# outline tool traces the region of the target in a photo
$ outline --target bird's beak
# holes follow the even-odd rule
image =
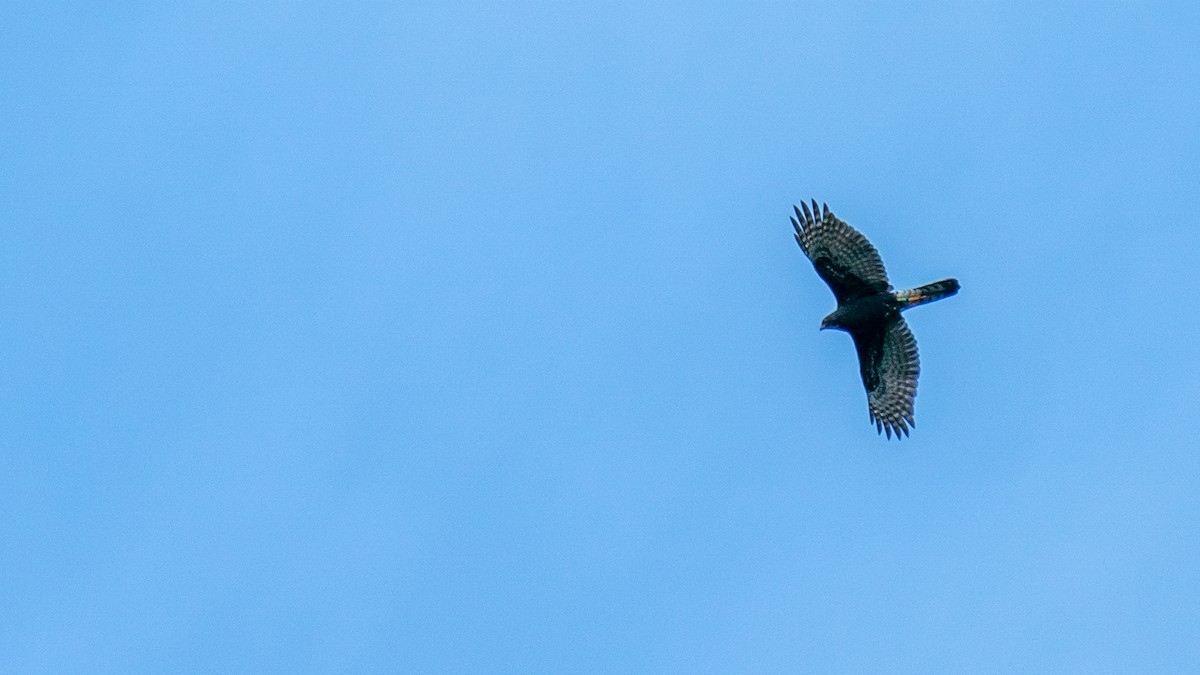
[[[825,330],[829,328],[827,321],[823,320],[822,321],[819,330]]]

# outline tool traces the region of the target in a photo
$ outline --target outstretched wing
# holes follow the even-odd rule
[[[794,207],[795,216],[791,218],[795,231],[795,237],[802,250],[812,262],[818,274],[832,290],[839,304],[876,292],[887,292],[891,290],[883,263],[877,251],[862,233],[838,218],[824,204],[822,212],[813,199],[811,211],[802,201],[800,208]]]
[[[914,427],[914,402],[920,366],[916,341],[903,318],[897,318],[879,331],[852,333],[858,354],[862,379],[867,393],[870,416],[880,432],[886,432],[889,440],[893,433],[898,437],[902,434],[908,435],[910,427]]]

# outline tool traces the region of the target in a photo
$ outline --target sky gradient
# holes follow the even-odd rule
[[[721,3],[257,3],[7,3],[0,7],[0,297],[8,317],[0,334],[0,670],[8,672],[1157,672],[1200,672],[1200,444],[1196,443],[1200,165],[1200,12],[1193,3]],[[793,241],[788,216],[793,202],[821,200],[875,242],[897,287],[957,276],[960,295],[907,313],[923,363],[912,438],[887,442],[871,426],[850,339],[816,328],[835,302]]]

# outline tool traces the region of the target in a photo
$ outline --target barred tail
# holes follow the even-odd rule
[[[907,309],[951,296],[959,292],[960,284],[956,279],[951,278],[924,285],[914,289],[895,292],[895,298],[900,304],[901,310]]]

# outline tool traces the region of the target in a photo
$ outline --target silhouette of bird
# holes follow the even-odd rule
[[[870,417],[879,432],[902,437],[914,426],[914,402],[920,366],[916,341],[901,314],[904,310],[955,295],[961,286],[956,279],[949,278],[904,291],[892,291],[880,254],[863,234],[835,216],[825,204],[819,209],[814,199],[811,208],[802,202],[791,219],[795,230],[795,239],[836,298],[838,307],[823,319],[820,329],[832,328],[849,332],[855,344],[863,383],[867,393]]]

